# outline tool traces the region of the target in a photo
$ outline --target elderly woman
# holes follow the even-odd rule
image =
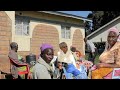
[[[118,29],[117,29],[114,27],[112,27],[111,29],[110,27],[107,38],[107,42],[105,50],[100,56],[99,58],[100,62],[101,63],[99,63],[95,66],[92,67],[92,77],[90,78],[95,79],[112,79],[116,77],[119,78],[120,72],[120,42],[118,41],[117,41],[119,36],[119,32]]]
[[[50,65],[51,60],[52,60],[54,55],[54,51],[52,46],[48,44],[42,44],[41,48],[39,49],[41,49],[41,53],[39,59],[38,59],[36,64],[33,68],[33,79],[51,79],[52,69]]]

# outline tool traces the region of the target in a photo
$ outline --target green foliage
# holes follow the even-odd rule
[[[92,23],[93,27],[92,25],[92,31],[91,29],[89,25],[90,25],[87,21],[85,24],[85,29],[86,27],[85,31],[86,29],[86,35],[88,35],[96,30],[102,26],[106,24],[117,17],[120,16],[120,12],[118,11],[92,11],[92,13],[90,13],[87,17],[88,19],[92,19]]]
[[[95,64],[99,63],[99,55],[97,55],[95,59],[95,63],[94,61]],[[87,61],[88,56],[86,53],[85,58]]]

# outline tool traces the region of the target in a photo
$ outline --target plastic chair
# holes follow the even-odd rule
[[[18,65],[13,59],[9,58],[11,64],[14,64],[18,66],[19,67],[27,66],[26,67],[26,71],[18,71],[18,75],[25,75],[25,79],[30,79],[28,74],[30,73],[30,70],[28,65],[26,64],[27,65],[22,64]]]

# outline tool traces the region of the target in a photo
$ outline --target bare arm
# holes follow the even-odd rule
[[[103,68],[120,68],[120,65],[114,64],[101,63],[97,64],[97,67],[100,68],[100,67]]]
[[[18,60],[18,58],[17,53],[11,52],[10,51],[8,57],[17,65],[27,65],[27,64],[23,62]]]

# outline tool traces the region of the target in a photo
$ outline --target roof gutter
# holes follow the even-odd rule
[[[108,23],[99,28],[95,31],[86,37],[88,37],[88,38],[96,33],[107,26],[120,18],[120,16],[118,16],[118,17],[114,19]]]
[[[92,22],[92,20],[87,19],[79,17],[80,16],[74,16],[70,15],[62,14],[58,12],[45,11],[37,11],[40,12],[44,12],[45,13],[57,15],[67,17],[78,19],[80,20]]]

